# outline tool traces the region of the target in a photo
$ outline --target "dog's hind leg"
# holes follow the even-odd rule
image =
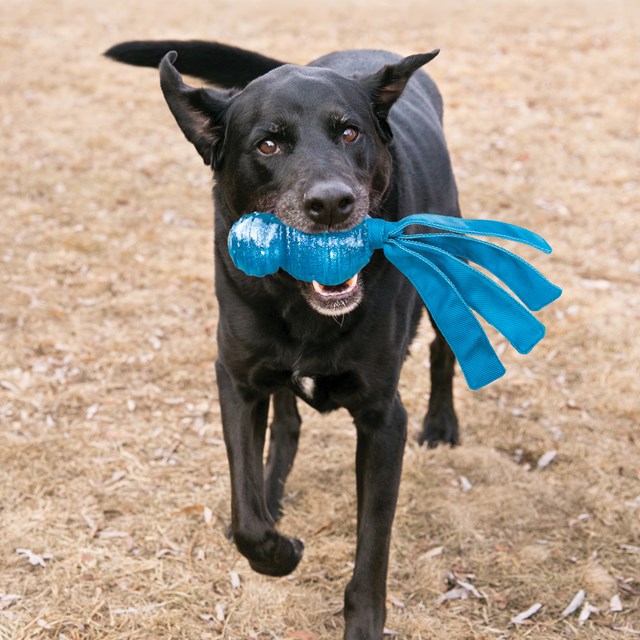
[[[231,533],[238,550],[247,558],[253,570],[271,576],[287,575],[295,569],[302,557],[303,545],[300,540],[283,536],[274,528],[274,521],[266,507],[263,472],[263,456],[269,401],[269,397],[241,384],[232,377],[224,365],[218,360],[216,370],[225,442],[230,467],[232,500],[231,511]]]
[[[418,436],[418,442],[422,445],[425,441],[431,449],[441,442],[452,445],[459,444],[459,427],[453,401],[453,379],[455,363],[455,356],[449,345],[431,317],[429,316],[435,331],[435,337],[430,347],[430,365],[431,389],[428,410],[424,419],[422,431]]]
[[[273,417],[270,427],[270,442],[265,475],[265,493],[267,507],[273,519],[277,521],[282,513],[282,501],[286,479],[293,465],[297,450],[300,431],[301,419],[297,407],[295,394],[287,389],[283,389],[272,395]]]

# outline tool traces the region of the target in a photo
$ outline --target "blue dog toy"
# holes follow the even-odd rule
[[[348,281],[370,261],[373,251],[382,249],[386,258],[412,282],[456,356],[469,387],[476,390],[501,377],[506,372],[473,311],[490,323],[521,353],[528,353],[544,336],[545,328],[526,308],[537,311],[559,297],[562,291],[520,257],[498,246],[462,234],[504,239],[526,244],[546,253],[551,253],[551,247],[539,235],[520,227],[502,222],[483,220],[468,220],[432,214],[416,214],[394,223],[369,217],[349,231],[308,234],[284,224],[272,214],[254,213],[242,217],[233,226],[228,237],[228,248],[234,264],[248,275],[262,277],[283,269],[298,280],[335,286]],[[484,274],[468,265],[465,259],[485,268],[507,285],[526,307]],[[438,232],[405,235],[404,230],[411,225],[427,227]]]

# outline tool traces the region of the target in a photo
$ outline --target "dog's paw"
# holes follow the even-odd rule
[[[302,557],[304,549],[304,545],[302,541],[296,538],[291,538],[280,536],[273,553],[272,557],[265,561],[253,561],[249,558],[249,563],[252,569],[257,572],[262,574],[276,577],[288,575],[295,570]]]
[[[427,443],[428,448],[434,448],[441,443],[448,444],[452,446],[459,444],[459,427],[457,417],[453,408],[446,410],[442,410],[438,412],[428,412],[424,419],[422,431],[417,435],[417,440],[420,445]]]
[[[275,531],[268,531],[260,541],[249,541],[236,534],[234,539],[239,550],[247,559],[252,569],[257,572],[262,574],[276,577],[288,575],[294,571],[303,556],[304,545],[301,540],[284,536]]]

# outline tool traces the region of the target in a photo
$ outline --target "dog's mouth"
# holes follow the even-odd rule
[[[338,285],[323,285],[314,280],[310,283],[303,283],[303,290],[307,301],[314,310],[322,315],[333,316],[337,316],[344,315],[351,312],[358,306],[362,299],[362,291],[360,274],[356,273],[352,278]]]
[[[323,285],[314,280],[311,284],[316,294],[317,294],[324,299],[333,299],[340,298],[351,295],[358,285],[358,273],[345,282],[337,285]]]

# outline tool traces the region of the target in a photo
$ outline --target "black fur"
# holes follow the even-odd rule
[[[257,77],[266,73],[285,63],[253,52],[223,44],[193,40],[189,41],[161,40],[159,41],[133,41],[121,43],[108,49],[104,55],[117,61],[132,65],[157,68],[167,52],[174,51],[178,53],[177,70],[181,73],[197,77],[212,84],[228,88],[242,88]]]
[[[232,485],[232,537],[255,571],[276,576],[293,572],[302,555],[303,543],[277,533],[274,523],[280,515],[284,484],[296,454],[300,424],[296,396],[323,413],[343,406],[352,414],[357,430],[356,470],[358,505],[356,565],[345,594],[345,640],[381,640],[384,626],[388,554],[408,421],[397,390],[401,367],[422,315],[422,301],[408,281],[379,254],[359,274],[357,284],[344,287],[336,298],[281,273],[261,279],[247,277],[232,265],[226,246],[230,226],[243,214],[257,210],[273,212],[286,223],[308,232],[354,227],[367,214],[394,220],[412,213],[427,212],[460,216],[457,193],[442,129],[442,101],[433,81],[418,68],[433,58],[437,52],[404,58],[381,51],[350,51],[331,54],[300,68],[219,44],[162,42],[120,44],[106,54],[132,64],[160,64],[161,85],[166,99],[183,132],[214,171],[216,292],[219,303],[217,378]],[[431,397],[419,441],[457,443],[458,427],[452,399],[453,353],[437,329],[431,352]],[[176,68],[236,91],[192,88],[184,84]],[[267,466],[262,470],[269,401],[274,403]]]

